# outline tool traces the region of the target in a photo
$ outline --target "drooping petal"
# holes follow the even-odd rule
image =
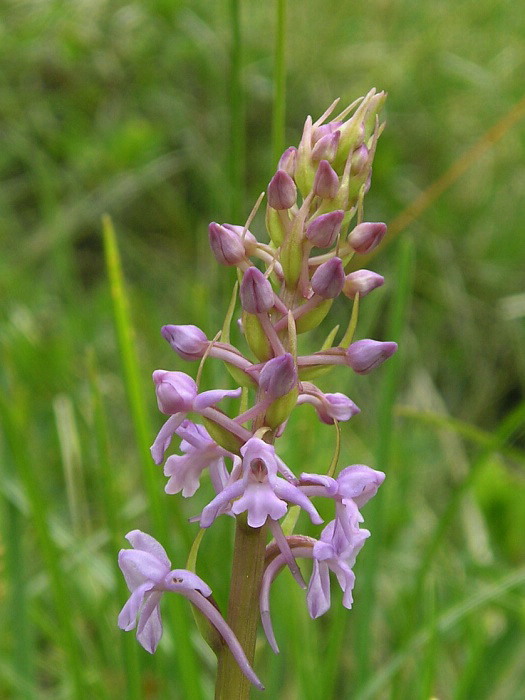
[[[166,421],[160,430],[153,444],[150,449],[153,460],[157,465],[163,463],[164,455],[170,444],[173,436],[177,429],[183,421],[185,417],[185,413],[180,412],[173,415]]]
[[[264,690],[264,686],[253,671],[243,650],[235,635],[222,616],[212,603],[196,591],[190,590],[185,595],[208,619],[215,627],[221,635],[230,650],[241,670],[251,683],[261,690]]]
[[[131,595],[121,610],[118,619],[118,626],[123,630],[128,631],[136,627],[137,621],[137,616],[142,605],[144,597],[153,587],[153,582],[148,581],[137,587],[133,590]]]
[[[330,593],[330,589],[329,572],[327,564],[314,559],[313,564],[313,569],[309,584],[307,595],[307,603],[310,616],[315,619],[324,614],[330,607],[331,600]]]
[[[152,591],[147,599],[141,612],[137,629],[137,639],[146,651],[153,655],[162,636],[163,628],[160,613],[159,604],[162,592]]]

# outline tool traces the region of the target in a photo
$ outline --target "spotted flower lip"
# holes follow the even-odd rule
[[[119,564],[131,594],[121,611],[118,620],[119,627],[127,632],[137,627],[137,639],[147,652],[154,653],[161,638],[163,630],[160,612],[160,602],[163,594],[167,592],[179,593],[195,605],[218,631],[228,646],[243,673],[261,691],[264,687],[252,669],[241,646],[233,632],[217,609],[208,599],[212,592],[210,587],[196,574],[185,569],[171,569],[171,563],[162,545],[151,536],[139,530],[134,530],[125,535],[134,549],[124,549],[119,551]]]

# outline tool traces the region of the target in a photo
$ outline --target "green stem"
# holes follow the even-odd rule
[[[249,661],[253,664],[259,613],[259,593],[264,567],[264,559],[266,540],[266,527],[252,528],[247,525],[245,516],[239,516],[237,520],[228,613],[228,623],[237,637]],[[219,658],[215,696],[215,700],[248,700],[250,691],[250,683],[241,671],[227,646],[223,645]]]

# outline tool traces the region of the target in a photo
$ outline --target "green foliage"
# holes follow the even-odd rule
[[[188,608],[173,601],[165,606],[165,639],[152,658],[115,625],[127,593],[115,561],[127,531],[138,526],[163,540],[175,566],[183,566],[197,526],[186,522],[212,497],[209,483],[190,502],[164,494],[162,470],[149,462],[147,448],[161,422],[149,378],[155,367],[195,372],[176,357],[158,333],[163,323],[194,323],[214,338],[226,313],[233,280],[229,270],[218,270],[207,245],[206,224],[213,218],[225,222],[239,210],[241,223],[274,171],[274,146],[282,141],[281,112],[277,115],[271,144],[273,27],[284,3],[239,3],[242,21],[232,29],[232,2],[4,0],[0,40],[0,213],[0,390],[0,696],[8,698],[205,698],[213,696],[214,659],[197,635]],[[347,391],[363,411],[341,428],[340,466],[362,462],[387,470],[388,477],[377,498],[362,511],[372,536],[356,564],[355,610],[342,611],[336,586],[332,610],[316,622],[307,618],[303,594],[284,570],[271,596],[275,630],[282,652],[277,658],[261,643],[256,666],[272,698],[517,698],[525,685],[524,532],[525,300],[523,294],[524,255],[521,207],[525,155],[523,123],[518,123],[479,157],[459,180],[400,235],[410,241],[390,244],[369,266],[387,277],[387,285],[362,301],[355,338],[400,336],[398,363],[361,378],[340,367],[318,381],[326,391]],[[345,104],[374,86],[389,92],[365,218],[390,222],[522,98],[525,16],[520,3],[497,4],[491,0],[347,3],[288,0],[285,50],[287,83],[286,145],[297,144],[306,113],[316,118],[337,95]],[[318,422],[310,406],[292,413],[280,455],[295,471],[327,471],[334,453],[335,429]],[[222,611],[227,601],[230,522],[226,517],[204,536],[197,571],[209,582]],[[201,387],[233,385],[220,363],[206,360]],[[330,322],[347,328],[351,304],[337,299]],[[101,217],[111,214],[121,250],[106,222],[106,274]],[[260,214],[251,228],[259,236],[265,226]],[[242,52],[232,54],[232,35],[241,41]],[[315,350],[331,328],[320,327]]]

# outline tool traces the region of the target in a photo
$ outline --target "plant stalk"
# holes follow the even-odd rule
[[[237,518],[231,582],[227,621],[244,650],[249,662],[253,665],[259,614],[259,592],[263,574],[266,540],[266,527],[256,528],[249,527],[244,514]],[[251,685],[238,666],[228,647],[224,644],[218,658],[218,669],[215,696],[215,700],[248,700]]]

